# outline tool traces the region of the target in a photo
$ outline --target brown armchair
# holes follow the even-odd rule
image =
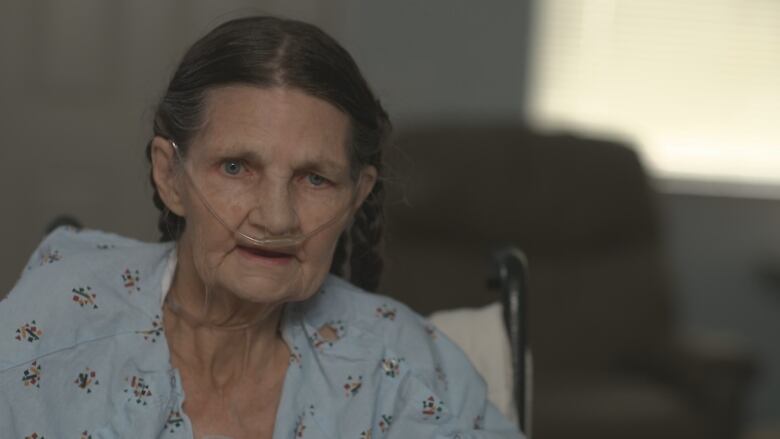
[[[662,237],[655,208],[655,195],[635,152],[619,144],[561,135],[539,135],[517,126],[441,126],[406,131],[397,141],[401,154],[391,161],[404,185],[395,187],[388,214],[387,267],[381,290],[396,297],[424,314],[441,309],[483,305],[500,299],[486,285],[489,252],[506,242],[518,246],[527,254],[530,266],[529,337],[535,360],[533,431],[535,439],[580,438],[737,438],[752,361],[740,351],[681,341],[675,323],[673,292],[662,250]]]

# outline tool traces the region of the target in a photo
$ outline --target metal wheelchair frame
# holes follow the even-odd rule
[[[531,439],[533,391],[533,380],[532,357],[528,338],[527,311],[527,259],[523,252],[512,246],[507,246],[495,251],[492,255],[493,273],[487,282],[492,289],[501,289],[504,315],[504,321],[510,341],[513,376],[513,394],[516,405],[519,426],[528,439]]]

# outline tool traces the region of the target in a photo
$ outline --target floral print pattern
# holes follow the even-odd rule
[[[53,263],[59,261],[63,258],[62,257],[58,250],[47,250],[40,253],[39,261],[39,265],[41,266]]]
[[[292,350],[290,353],[290,358],[289,360],[290,364],[294,364],[298,366],[300,368],[302,365],[302,356],[299,349],[297,345],[294,345]]]
[[[72,300],[83,308],[86,307],[95,309],[99,308],[96,302],[96,294],[91,292],[91,286],[72,288],[73,297],[72,295]]]
[[[396,317],[397,309],[386,304],[382,304],[382,305],[376,308],[376,316],[393,321]]]
[[[155,315],[155,317],[151,324],[151,326],[148,330],[137,331],[138,333],[143,335],[144,340],[149,341],[155,343],[160,336],[162,335],[163,331],[162,320],[159,315]]]
[[[437,401],[434,396],[430,396],[422,401],[422,408],[421,413],[425,419],[432,419],[439,420],[441,416],[443,409],[443,401],[439,400]]]
[[[21,341],[26,341],[32,343],[40,340],[43,334],[43,330],[39,327],[35,320],[32,321],[21,326],[16,331],[15,339]]]
[[[92,387],[100,384],[96,376],[96,372],[88,367],[82,372],[80,372],[74,382],[79,388],[84,390],[88,393],[92,393]]]
[[[384,358],[382,361],[382,367],[385,375],[391,378],[394,378],[398,376],[400,372],[400,365],[404,358]]]
[[[143,378],[134,375],[126,379],[128,387],[123,391],[129,395],[128,401],[134,401],[140,405],[147,405],[149,399],[152,395],[149,385],[146,384]]]
[[[345,393],[345,397],[352,397],[358,394],[362,386],[362,376],[357,376],[357,378],[353,378],[350,374],[347,379],[347,382],[343,386]]]
[[[294,427],[294,433],[295,437],[300,438],[302,438],[306,429],[306,426],[304,422],[305,420],[305,413],[302,413],[297,416]]]
[[[378,424],[379,429],[382,433],[386,433],[389,430],[393,420],[393,416],[385,414],[383,414]]]
[[[171,411],[166,421],[167,428],[169,433],[175,433],[177,429],[178,429],[182,426],[184,421],[180,411],[176,410],[171,410]]]
[[[312,334],[311,338],[313,347],[321,351],[326,347],[332,347],[334,343],[342,338],[345,333],[345,327],[343,321],[339,320],[333,320],[335,321],[330,321],[325,324],[317,331]]]
[[[25,387],[33,386],[40,389],[40,385],[41,375],[42,369],[37,360],[32,362],[32,364],[28,368],[24,370],[23,374],[22,381]]]
[[[296,416],[294,425],[293,430],[294,437],[299,438],[304,437],[304,433],[307,427],[306,424],[306,417],[313,417],[315,412],[315,407],[312,403],[307,409]]]
[[[424,325],[424,329],[428,335],[429,335],[432,340],[436,340],[437,338],[437,331],[435,326],[431,324],[426,322]]]
[[[140,279],[139,270],[135,270],[125,269],[121,276],[122,282],[125,289],[127,290],[128,294],[132,294],[134,292],[140,291]]]

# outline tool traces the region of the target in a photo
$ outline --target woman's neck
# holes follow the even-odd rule
[[[277,307],[252,324],[235,327],[224,327],[207,324],[196,314],[189,312],[186,304],[174,302],[177,296],[175,288],[169,293],[164,310],[164,323],[166,336],[171,352],[171,363],[180,373],[183,388],[187,398],[183,406],[192,423],[194,437],[203,437],[207,434],[217,434],[235,438],[254,437],[272,437],[285,374],[288,367],[290,351],[278,332],[278,328],[281,317],[281,307]]]
[[[166,336],[176,366],[183,367],[196,371],[200,375],[212,377],[215,382],[210,383],[221,387],[241,378],[246,370],[261,371],[269,367],[279,355],[283,355],[286,347],[280,337],[278,329],[281,311],[277,311],[252,326],[234,328],[230,327],[225,328],[208,323],[204,323],[185,310],[184,306],[172,303],[169,299],[164,311],[164,321]]]
[[[289,357],[289,351],[281,336],[279,328],[283,309],[282,304],[264,304],[245,302],[226,292],[210,291],[208,295],[203,285],[191,276],[182,276],[181,269],[186,270],[186,261],[180,261],[170,288],[166,296],[164,307],[164,327],[175,367],[184,367],[204,377],[210,377],[213,385],[224,387],[240,380],[247,370],[261,372],[279,363],[279,356]]]

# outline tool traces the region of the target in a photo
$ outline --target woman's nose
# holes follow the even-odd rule
[[[292,194],[287,184],[266,182],[253,196],[253,206],[248,215],[249,225],[271,236],[280,236],[295,233],[300,225]]]

